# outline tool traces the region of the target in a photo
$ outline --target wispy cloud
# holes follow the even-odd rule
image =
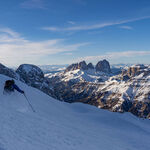
[[[43,30],[59,32],[64,31],[76,31],[91,30],[98,29],[102,28],[116,25],[120,25],[128,23],[142,20],[146,19],[150,19],[150,16],[144,16],[146,17],[135,18],[126,20],[116,21],[106,22],[102,23],[92,24],[89,25],[89,24],[77,26],[65,27],[42,27]]]
[[[44,0],[25,0],[22,4],[21,2],[21,7],[29,9],[34,9],[32,8],[41,9],[45,9],[46,8],[44,2]]]
[[[56,39],[41,41],[36,41],[38,42],[27,40],[19,34],[8,28],[0,28],[0,58],[1,62],[8,64],[19,64],[22,62],[29,62],[31,63],[38,62],[40,63],[41,58],[49,55],[63,53],[61,52],[68,53],[69,53],[76,50],[80,47],[88,44],[90,43],[79,43],[68,45],[64,44],[64,39]]]
[[[69,21],[66,23],[73,25],[76,23],[73,21]]]
[[[130,26],[120,26],[121,29],[131,30],[134,29]]]
[[[18,33],[14,31],[9,28],[0,28],[0,44],[7,43],[21,43],[19,42],[23,43],[21,42],[28,42],[22,37],[20,37],[22,36]]]
[[[5,33],[12,37],[16,38],[20,36],[17,32],[14,31],[9,28],[0,28],[0,32]]]
[[[69,56],[74,54],[72,53],[64,53],[64,55],[68,55]]]
[[[108,52],[103,55],[95,56],[89,56],[78,58],[77,61],[83,61],[81,60],[90,61],[98,61],[102,59],[107,59],[111,60],[123,58],[128,58],[140,56],[142,57],[145,56],[150,55],[150,51],[124,51],[122,52]]]

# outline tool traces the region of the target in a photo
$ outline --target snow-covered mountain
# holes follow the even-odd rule
[[[45,74],[45,77],[52,78],[57,76],[59,77],[61,81],[65,81],[65,82],[69,81],[74,82],[85,82],[83,81],[90,82],[95,82],[95,83],[99,82],[103,82],[109,79],[109,77],[113,75],[111,72],[110,66],[108,61],[104,60],[98,62],[94,68],[94,65],[92,63],[86,64],[86,62],[84,61],[74,64],[71,65],[66,68],[65,71],[56,73],[57,74]]]
[[[149,90],[150,86],[150,65],[135,65],[124,69],[121,74],[113,76],[110,74],[99,72],[103,74],[96,74],[99,76],[93,76],[94,74],[90,75],[86,72],[89,70],[78,69],[69,71],[62,73],[56,74],[49,78],[53,87],[56,98],[68,102],[81,102],[86,103],[97,106],[97,107],[117,112],[130,112],[137,116],[146,118],[150,118],[150,94]],[[102,78],[102,81],[97,79]]]
[[[146,150],[150,149],[149,138],[150,140],[150,121],[146,120],[140,119],[128,113],[123,114],[115,113],[110,112],[105,110],[99,109],[93,106],[79,103],[75,103],[71,104],[58,101],[50,97],[42,92],[23,83],[17,80],[14,80],[18,86],[25,91],[27,97],[35,109],[36,113],[32,112],[24,96],[19,93],[15,92],[10,95],[3,95],[3,87],[5,80],[9,79],[11,78],[1,75],[0,76],[0,120],[0,150],[92,150],[90,149],[97,150],[101,149],[104,150]]]
[[[65,72],[61,72],[53,74],[45,74],[45,77],[52,78],[57,76],[59,77],[61,81],[65,81],[65,82],[69,81],[76,82],[85,82],[83,81],[90,82],[95,82],[95,83],[99,82],[103,82],[107,80],[108,80],[108,79],[111,75],[112,74],[108,74],[103,72],[96,72],[96,70],[94,69],[90,69],[86,70],[76,69],[77,70],[73,70]]]
[[[93,105],[103,109],[107,109],[111,111],[118,112],[130,112],[135,115],[139,117],[148,118],[150,119],[150,94],[149,90],[150,84],[150,65],[135,65],[124,69],[119,75],[114,75],[109,71],[110,69],[109,63],[105,60],[106,61],[100,61],[98,64],[99,69],[97,69],[91,64],[87,65],[84,61],[79,63],[68,66],[65,71],[61,72],[62,73],[57,73],[51,76],[45,76],[42,70],[38,67],[34,65],[26,64],[20,65],[16,72],[2,65],[0,67],[0,74],[4,74],[8,76],[19,80],[28,85],[38,89],[50,96],[61,101],[70,102],[68,103],[76,102],[80,102]],[[102,71],[98,70],[101,69]]]

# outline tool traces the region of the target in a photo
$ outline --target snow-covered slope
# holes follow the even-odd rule
[[[0,150],[92,150],[90,149],[97,150],[138,150],[146,150],[150,149],[149,141],[150,137],[150,121],[140,119],[128,113],[123,114],[108,112],[110,111],[101,110],[93,106],[78,103],[74,104],[70,104],[54,100],[55,99],[51,98],[38,90],[30,87],[18,81],[15,82],[20,86],[20,88],[24,89],[27,96],[30,101],[36,110],[36,113],[33,113],[27,103],[23,95],[16,92],[10,95],[3,95],[3,85],[5,81],[8,77],[0,75]]]
[[[54,77],[59,77],[61,81],[65,81],[65,82],[69,81],[76,82],[85,82],[83,81],[90,82],[95,82],[95,83],[99,82],[103,82],[107,80],[108,80],[108,79],[111,75],[112,74],[108,74],[103,72],[96,72],[96,70],[94,69],[90,69],[86,70],[76,69],[77,70],[73,70],[65,72],[61,72],[53,74],[45,74],[45,77],[51,78]]]

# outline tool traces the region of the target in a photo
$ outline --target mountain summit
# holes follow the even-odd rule
[[[97,70],[95,71],[99,71],[107,73],[111,73],[110,65],[108,61],[106,60],[102,60],[104,61],[99,61],[96,66],[95,68]]]
[[[106,60],[101,60],[103,61],[99,61],[96,65],[95,68],[92,63],[90,63],[87,65],[85,61],[84,61],[74,64],[71,65],[66,68],[65,72],[71,71],[79,69],[82,70],[94,69],[98,72],[111,73],[110,65],[108,61]]]

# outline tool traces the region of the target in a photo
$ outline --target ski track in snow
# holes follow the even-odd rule
[[[149,139],[150,141],[150,121],[141,119],[134,116],[129,113],[120,114],[118,113],[114,113],[104,110],[99,109],[93,106],[88,105],[79,103],[71,104],[66,103],[55,100],[36,89],[30,87],[18,81],[15,82],[20,88],[24,90],[29,100],[35,109],[36,113],[32,112],[24,96],[19,93],[15,92],[10,95],[3,95],[3,87],[5,80],[10,79],[7,77],[0,74],[0,150],[138,150],[149,150],[150,148]]]

